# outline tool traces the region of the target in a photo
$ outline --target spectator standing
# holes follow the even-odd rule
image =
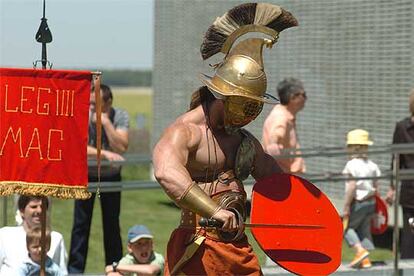
[[[300,80],[293,78],[287,78],[278,83],[277,90],[281,104],[276,105],[269,114],[264,123],[262,135],[262,142],[265,152],[273,156],[282,155],[287,153],[286,150],[292,150],[292,154],[301,153],[298,151],[300,147],[297,134],[296,125],[296,114],[304,108],[307,98],[303,84]],[[299,157],[295,157],[291,158],[282,158],[276,159],[279,165],[286,173],[304,173],[306,170],[305,164],[303,158]]]
[[[35,276],[40,275],[41,254],[42,250],[41,243],[41,228],[40,227],[29,230],[26,234],[26,242],[28,253],[26,260],[18,267],[14,275],[19,276]],[[45,268],[45,272],[47,276],[63,276],[64,274],[61,270],[59,266],[55,263],[53,261],[50,257],[46,255]],[[50,230],[47,228],[45,238],[46,250],[50,250],[51,238]]]
[[[370,179],[362,179],[360,180],[347,180],[345,188],[345,200],[343,212],[344,220],[349,221],[344,237],[347,242],[355,251],[355,258],[351,261],[350,266],[356,268],[370,268],[372,265],[368,257],[370,251],[375,249],[372,238],[371,231],[371,221],[375,213],[375,195],[378,191],[378,181]],[[378,166],[373,161],[369,160],[367,154],[368,146],[374,144],[369,139],[369,133],[361,129],[355,129],[347,133],[347,146],[349,153],[350,159],[347,163],[342,173],[347,176],[352,177],[379,177],[381,173]]]
[[[153,250],[153,236],[146,226],[142,225],[135,225],[128,230],[128,242],[127,246],[128,250],[128,254],[123,257],[119,262],[115,262],[111,265],[106,267],[106,275],[111,276],[119,276],[123,275],[127,276],[148,275],[161,275],[164,268],[164,259],[162,255]]]
[[[296,119],[297,113],[303,109],[307,98],[303,84],[300,80],[293,78],[286,78],[279,83],[277,87],[277,92],[280,100],[280,104],[275,105],[263,124],[262,140],[262,144],[265,152],[273,156],[283,155],[288,153],[287,150],[291,150],[293,154],[301,153],[297,150],[300,148],[296,128]],[[292,158],[279,158],[275,160],[283,170],[288,173],[304,173],[306,169],[303,157],[294,157]],[[266,264],[271,265],[275,263],[268,257],[266,257]]]
[[[104,159],[111,161],[122,161],[125,159],[120,155],[127,150],[128,142],[129,117],[127,112],[121,109],[112,107],[113,99],[113,95],[109,86],[101,84],[102,112],[101,118],[102,124],[102,149],[101,153]],[[96,194],[94,192],[91,198],[86,200],[76,200],[74,210],[74,219],[71,238],[71,242],[68,269],[70,273],[83,273],[85,268],[87,258],[89,237],[94,203]],[[120,213],[121,196],[121,192],[101,192],[100,199],[102,211],[104,247],[105,253],[105,264],[108,265],[119,260],[122,256],[122,243],[120,233],[119,217]],[[97,135],[96,132],[96,107],[94,90],[92,89],[90,97],[89,138],[87,152],[89,158],[96,158],[97,151],[96,146]],[[121,166],[117,164],[102,165],[101,172],[101,181],[121,181]],[[97,181],[97,170],[96,166],[90,166],[88,173],[88,181],[93,182]]]
[[[7,227],[0,228],[0,276],[8,276],[13,275],[15,268],[21,264],[27,258],[28,254],[26,243],[26,232],[28,232],[35,228],[40,227],[41,223],[41,214],[43,210],[42,205],[42,197],[21,195],[18,200],[18,206],[23,222],[21,226]],[[60,268],[63,273],[67,274],[66,262],[67,258],[66,251],[63,238],[61,234],[52,230],[50,248],[47,254]],[[48,206],[44,209],[47,210]]]
[[[401,259],[409,259],[414,258],[414,179],[406,180],[401,181],[401,189],[399,202],[402,207],[403,215],[403,227],[401,237],[401,245],[400,247]],[[410,143],[414,143],[414,89],[410,92],[409,103],[409,108],[411,115],[408,117],[396,123],[396,124],[393,136],[393,144]],[[401,169],[414,169],[414,154],[399,154],[399,163]],[[394,197],[394,187],[391,186],[386,199],[388,203],[392,204]]]

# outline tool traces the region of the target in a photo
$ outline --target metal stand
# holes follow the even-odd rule
[[[394,270],[393,275],[395,276],[400,275],[399,270],[399,265],[398,267],[399,261],[399,192],[400,194],[399,187],[399,181],[400,177],[399,176],[400,156],[399,152],[394,154],[393,166],[394,184],[394,193],[395,197],[394,204],[394,222],[393,243],[394,265]]]
[[[47,59],[47,53],[46,44],[52,42],[52,35],[47,23],[47,20],[45,16],[45,0],[43,0],[43,16],[41,19],[41,23],[37,32],[35,36],[36,41],[42,44],[42,52],[40,61],[42,65],[42,69],[47,69],[47,65],[49,65],[49,69],[53,66]],[[47,216],[47,198],[43,196],[42,201],[41,228],[41,253],[40,276],[46,276],[45,270],[46,254],[47,254],[46,245],[46,241],[45,236],[46,238]],[[35,69],[39,60],[33,63]]]
[[[49,70],[52,66],[52,65],[47,59],[47,55],[46,44],[52,42],[52,35],[47,23],[47,19],[45,17],[45,0],[43,0],[43,16],[41,19],[41,23],[37,32],[35,36],[36,41],[40,43],[42,43],[42,51],[41,60],[38,60],[33,63],[35,69],[38,62],[41,62],[42,66],[42,69],[47,69],[47,65],[49,65]]]

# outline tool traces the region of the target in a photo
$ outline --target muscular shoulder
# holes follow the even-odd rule
[[[199,126],[193,123],[185,122],[181,120],[178,120],[175,122],[166,129],[160,140],[165,142],[174,143],[172,144],[179,143],[185,143],[189,149],[197,146],[200,142],[201,138],[201,131]]]

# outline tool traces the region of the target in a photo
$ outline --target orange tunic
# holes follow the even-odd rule
[[[236,242],[223,242],[212,239],[207,236],[204,241],[191,258],[180,269],[177,274],[183,273],[186,275],[262,275],[258,259],[248,241],[247,236],[244,235],[242,239]],[[194,230],[183,228],[178,228],[174,230],[168,243],[164,274],[169,276],[176,263],[180,260],[184,253],[193,236]],[[199,234],[205,236],[205,232],[202,229]]]

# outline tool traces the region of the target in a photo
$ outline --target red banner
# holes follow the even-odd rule
[[[87,71],[68,71],[0,68],[0,195],[6,195],[14,193],[50,196],[65,198],[87,198],[91,195],[87,191],[87,146],[89,103],[92,73]]]

